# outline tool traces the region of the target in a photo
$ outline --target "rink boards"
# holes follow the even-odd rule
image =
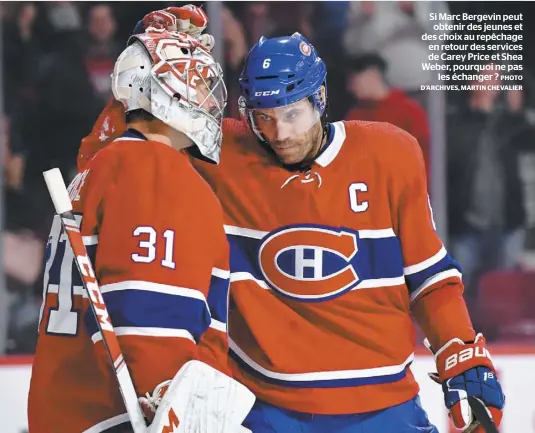
[[[535,400],[533,396],[535,389],[535,347],[500,347],[491,349],[506,395],[506,401],[507,405],[502,426],[500,433],[535,433]],[[12,357],[0,358],[0,420],[2,420],[2,433],[25,433],[27,428],[27,397],[31,372],[31,357]],[[421,394],[422,403],[432,421],[439,429],[440,433],[449,433],[454,431],[449,425],[440,387],[430,380],[427,376],[427,372],[434,370],[434,362],[432,357],[427,355],[418,355],[413,366],[413,370],[421,386]]]

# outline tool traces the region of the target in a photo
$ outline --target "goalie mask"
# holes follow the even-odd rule
[[[221,150],[223,113],[227,100],[227,92],[223,80],[221,66],[213,59],[208,50],[192,37],[183,33],[155,31],[131,37],[128,46],[117,59],[112,76],[112,90],[116,99],[124,104],[126,112],[143,109],[174,129],[183,133],[196,145],[188,150],[193,156],[218,164]]]

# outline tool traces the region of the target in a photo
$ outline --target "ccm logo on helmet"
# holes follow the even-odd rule
[[[301,225],[285,227],[269,234],[263,239],[258,252],[259,267],[266,281],[273,289],[286,296],[296,300],[305,301],[321,301],[337,297],[355,287],[359,280],[357,273],[352,262],[357,252],[357,235],[349,231],[326,227]]]
[[[456,353],[448,357],[445,362],[445,371],[455,367],[457,364],[465,362],[473,358],[487,358],[491,359],[489,351],[485,347],[474,347],[476,348],[471,347],[466,349],[461,350],[458,354]]]
[[[262,91],[256,92],[255,91],[254,96],[269,96],[276,95],[280,93],[280,90],[271,90],[269,91]]]

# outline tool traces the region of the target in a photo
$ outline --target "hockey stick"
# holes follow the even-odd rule
[[[486,433],[500,433],[494,422],[483,403],[478,399],[474,397],[468,397],[468,401],[471,408],[478,422],[482,426]]]
[[[54,168],[43,173],[47,187],[56,211],[60,218],[64,229],[74,253],[76,265],[80,275],[99,329],[111,364],[113,366],[119,387],[134,433],[146,433],[147,427],[140,407],[135,389],[121,350],[90,260],[87,253],[80,231],[72,210],[72,204],[59,168]]]

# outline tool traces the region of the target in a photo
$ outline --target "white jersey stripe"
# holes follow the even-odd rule
[[[263,280],[256,279],[253,275],[247,272],[232,272],[230,275],[230,283],[241,281],[248,281],[250,280],[256,282],[261,288],[266,290],[270,290],[270,288],[267,283]]]
[[[257,363],[253,360],[229,337],[229,345],[231,350],[245,363],[259,373],[266,377],[279,380],[290,381],[308,381],[329,380],[344,379],[367,378],[397,374],[402,372],[414,359],[414,353],[412,353],[400,364],[366,369],[350,370],[325,371],[301,373],[280,373],[268,370]]]
[[[82,433],[99,433],[104,432],[109,429],[124,423],[129,422],[129,415],[125,413],[108,419],[101,422],[88,429],[83,431]]]
[[[457,277],[462,279],[462,274],[456,269],[450,269],[436,274],[424,281],[422,285],[411,294],[410,301],[412,302],[423,292],[428,288],[434,284],[440,281],[453,277]]]
[[[221,332],[227,332],[227,327],[226,323],[216,320],[212,318],[209,327]]]
[[[269,232],[251,229],[243,228],[235,226],[228,225],[224,225],[224,230],[227,235],[232,235],[239,236],[256,239],[261,239],[266,236]]]
[[[353,290],[364,289],[370,289],[382,287],[388,287],[401,285],[405,285],[405,278],[402,276],[398,277],[388,278],[373,279],[369,279],[359,282]]]
[[[389,228],[385,229],[363,230],[358,230],[360,240],[361,239],[375,239],[384,238],[395,237],[395,234],[392,228]]]
[[[115,141],[113,142],[126,141],[143,141],[143,139],[135,137],[119,137],[112,141]]]
[[[237,226],[225,225],[224,227],[226,235],[231,235],[245,237],[253,239],[261,239],[270,233],[269,232],[246,228],[238,227]],[[392,228],[388,228],[384,229],[380,229],[358,230],[360,240],[361,239],[375,239],[384,238],[395,237],[395,233]],[[319,227],[317,230],[320,231]]]
[[[107,284],[101,286],[101,291],[103,294],[116,291],[129,290],[136,290],[147,291],[171,295],[187,297],[197,299],[203,301],[206,305],[207,301],[203,293],[194,289],[157,283],[147,281],[133,280],[129,280],[116,283]]]
[[[404,275],[409,275],[417,273],[422,271],[434,265],[447,256],[447,252],[444,246],[439,250],[436,254],[429,258],[419,263],[405,267],[404,268]]]
[[[184,338],[196,343],[196,342],[192,334],[188,331],[184,329],[159,328],[155,327],[115,327],[114,330],[117,336],[129,336],[134,335],[139,336],[162,337],[173,337]],[[94,344],[103,339],[100,331],[90,336]]]
[[[224,279],[229,279],[230,277],[230,271],[228,270],[224,270],[219,268],[213,267],[212,270],[212,276],[213,276]]]
[[[403,276],[399,276],[399,277],[376,279],[361,280],[352,290],[386,287],[401,285],[405,284],[405,280]],[[269,290],[271,289],[267,283],[263,280],[257,279],[251,274],[247,272],[234,272],[236,273],[231,273],[230,280],[231,283],[235,282],[244,281],[253,281],[264,290]]]

